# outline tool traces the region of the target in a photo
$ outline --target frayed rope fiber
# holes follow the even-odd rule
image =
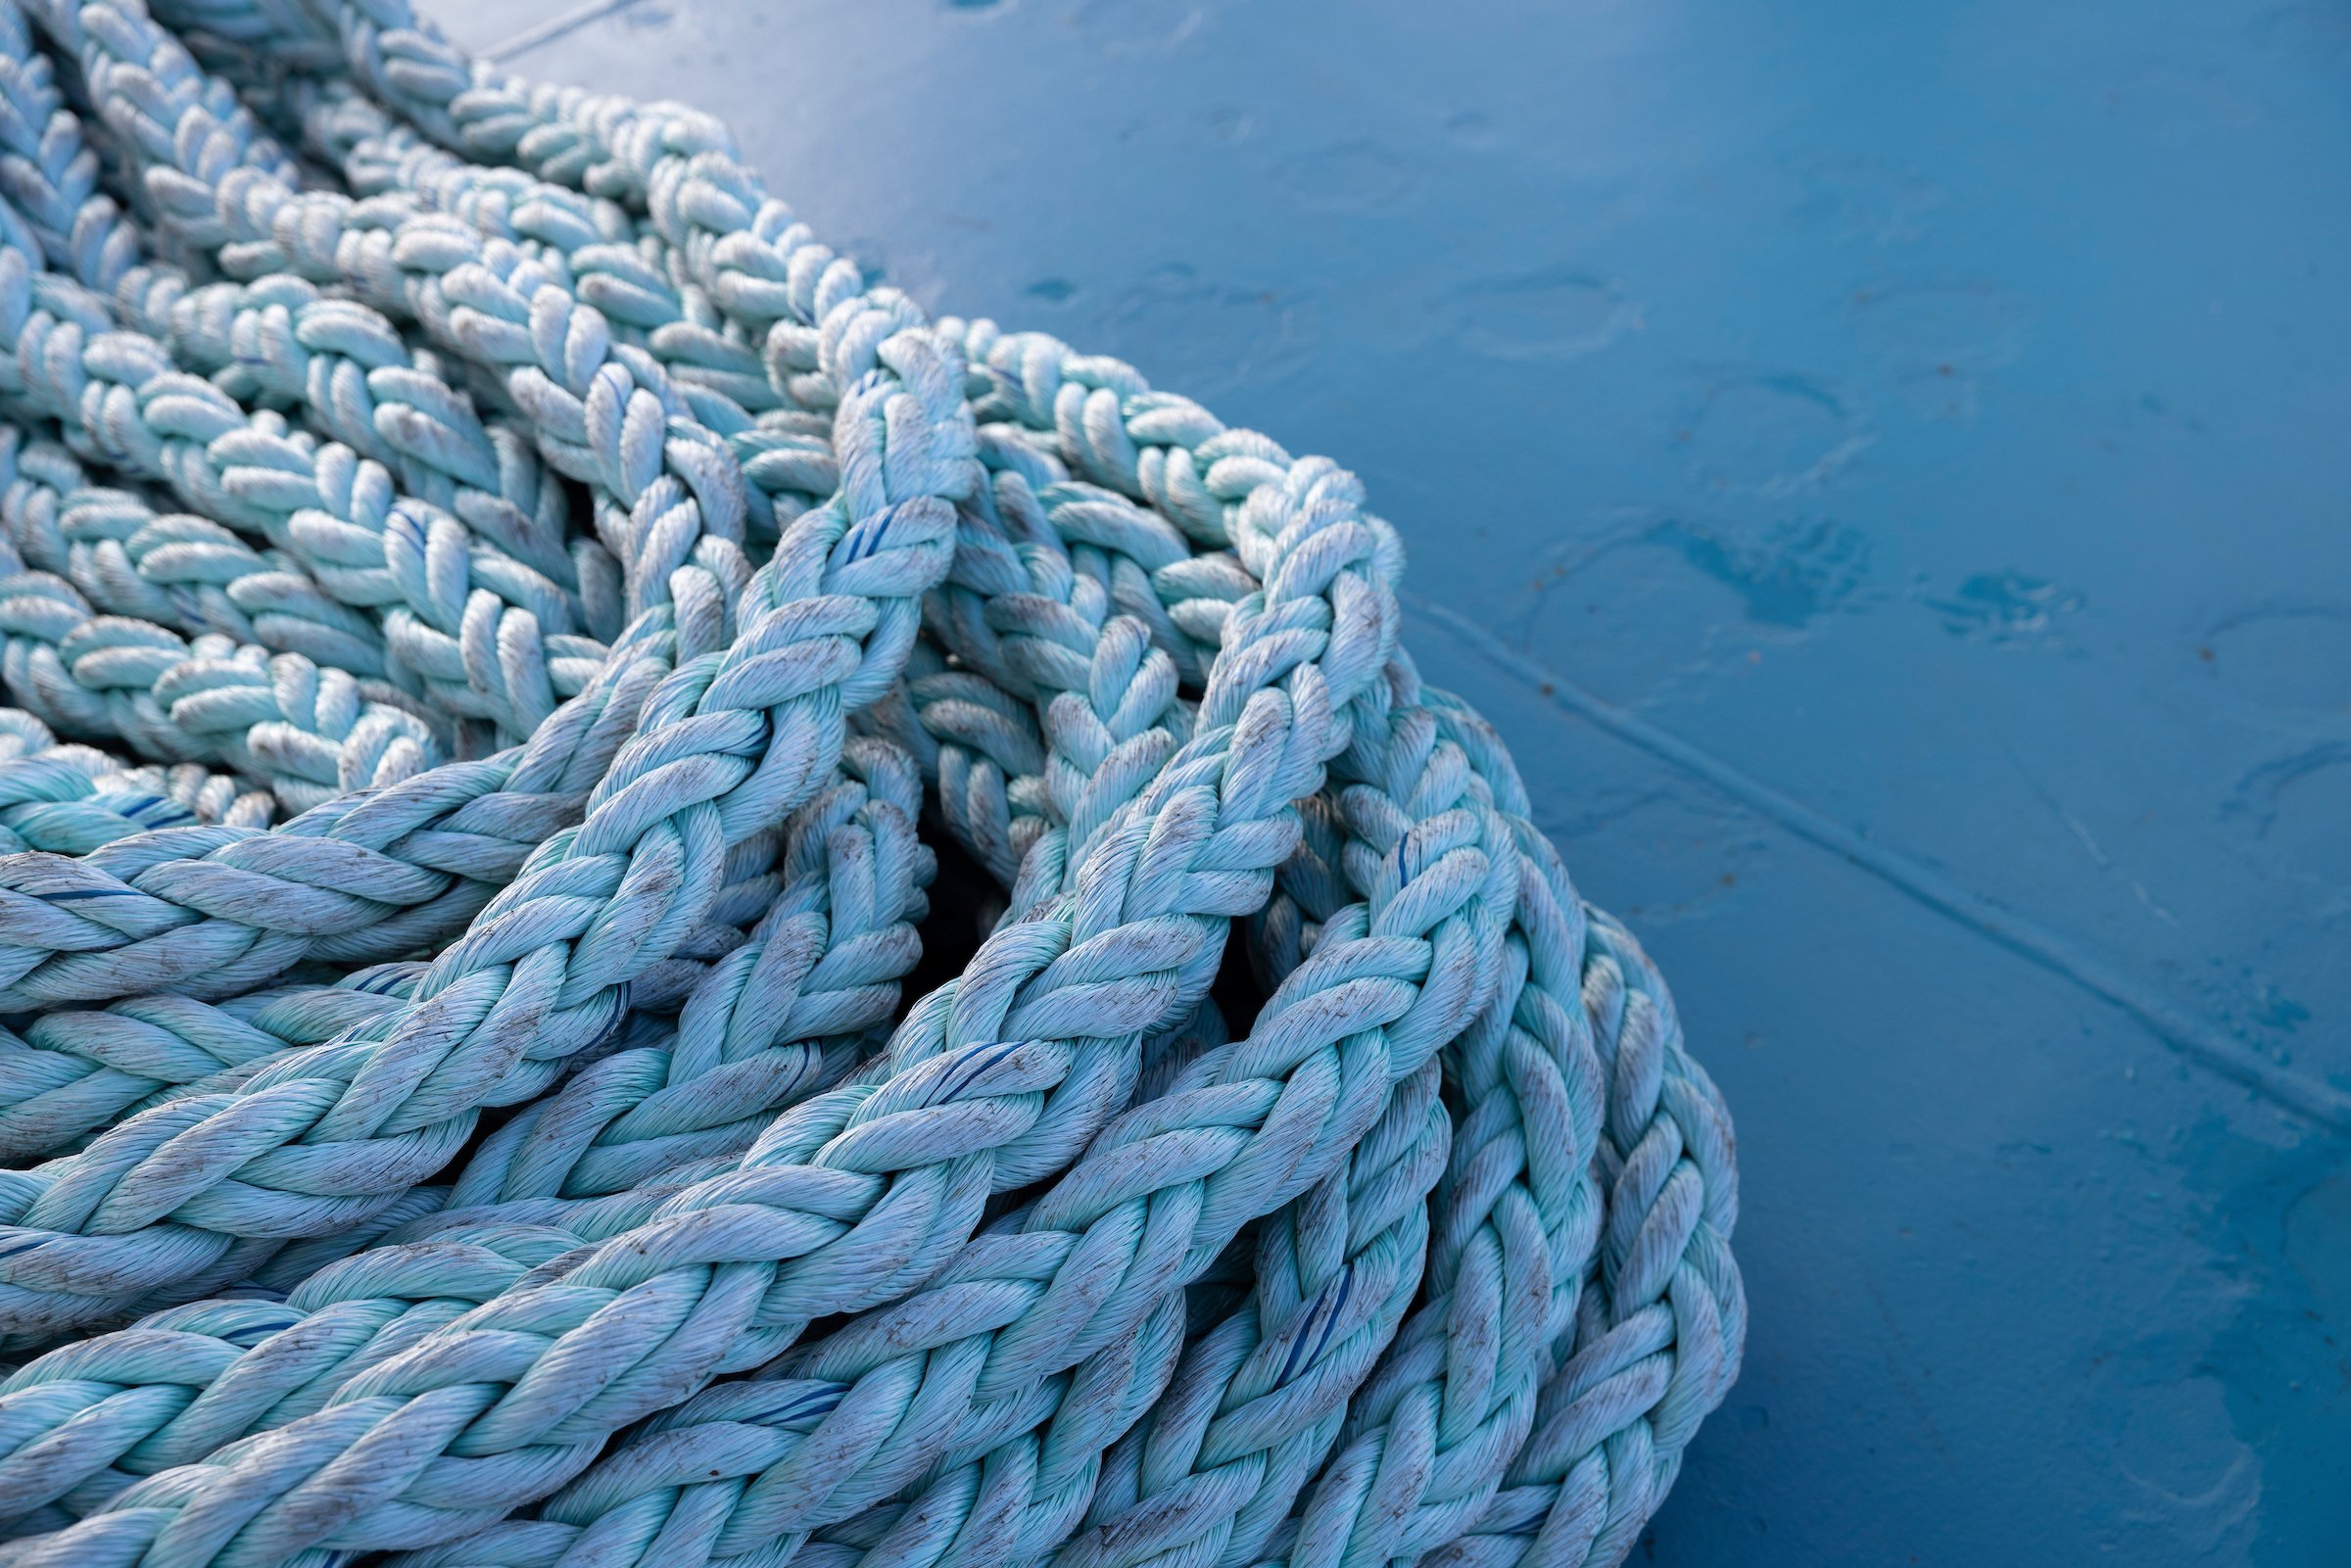
[[[1499,737],[1464,701],[1422,685],[1397,639],[1402,546],[1352,477],[1049,338],[927,314],[815,240],[695,111],[529,85],[470,60],[387,0],[0,0],[0,1568],[234,1565],[1220,1568],[1554,1568],[1623,1560],[1737,1370],[1744,1334],[1731,1125],[1642,949],[1575,894]]]

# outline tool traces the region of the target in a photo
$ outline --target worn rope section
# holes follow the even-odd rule
[[[1620,1562],[1736,1371],[1744,1329],[1729,1122],[1640,947],[1576,896],[1497,736],[1459,699],[1424,687],[1396,640],[1401,545],[1352,478],[1054,341],[924,314],[814,240],[693,111],[527,86],[469,62],[389,0],[0,1],[0,680],[30,712],[0,724],[0,1149],[42,1162],[0,1178],[0,1330],[36,1356],[0,1384],[0,1564],[321,1563],[380,1549],[417,1568],[480,1564],[1130,1565]],[[1000,889],[986,913],[934,904],[927,822]],[[927,915],[951,978],[905,1005]]]

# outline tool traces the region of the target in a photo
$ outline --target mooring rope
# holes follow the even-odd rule
[[[1744,1334],[1730,1122],[1639,945],[1575,894],[1500,739],[1466,703],[1424,686],[1397,640],[1403,548],[1352,477],[1046,337],[927,315],[794,222],[706,116],[507,79],[380,0],[0,0],[0,1332],[21,1363],[0,1385],[0,1564],[683,1564],[886,1568],[1612,1564],[1629,1552],[1736,1372]],[[945,882],[930,832],[969,868]]]

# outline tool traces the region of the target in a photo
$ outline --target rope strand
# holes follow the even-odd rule
[[[0,1327],[25,1348],[140,1313],[135,1324],[55,1347],[0,1385],[0,1564],[307,1563],[393,1550],[405,1564],[1339,1565],[1621,1561],[1736,1372],[1744,1331],[1730,1123],[1632,937],[1578,900],[1499,740],[1460,699],[1424,688],[1395,641],[1402,547],[1350,477],[1047,338],[922,312],[815,241],[693,110],[527,86],[468,61],[391,0],[0,0],[0,680],[38,714],[0,722],[0,1003],[36,1016],[0,1042],[0,1148],[56,1159],[0,1179]],[[917,819],[945,832],[1003,891],[960,974],[902,1009],[934,865]],[[1217,1004],[1246,968],[1260,995],[1232,1036]],[[58,745],[42,720],[132,754]]]

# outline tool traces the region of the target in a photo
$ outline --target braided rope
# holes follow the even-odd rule
[[[417,26],[399,0],[182,0],[158,24],[134,1],[0,3],[0,678],[30,707],[0,769],[0,974],[30,1026],[0,1041],[0,1142],[59,1159],[0,1180],[0,1324],[24,1344],[141,1311],[137,1325],[53,1349],[0,1385],[1,1563],[292,1562],[389,1548],[424,1565],[550,1562],[1067,1563],[1621,1560],[1735,1370],[1743,1333],[1729,1125],[1640,949],[1575,897],[1497,739],[1460,700],[1424,689],[1394,641],[1400,548],[1348,477],[1048,339],[922,315],[794,224],[703,116],[507,82]],[[913,825],[925,802],[1007,899],[962,973],[888,1024],[916,961],[931,863]],[[1237,1040],[1208,999],[1236,921],[1266,1001]],[[297,186],[290,133],[354,193]],[[55,745],[41,720],[174,768]],[[308,811],[285,825],[208,761]]]

